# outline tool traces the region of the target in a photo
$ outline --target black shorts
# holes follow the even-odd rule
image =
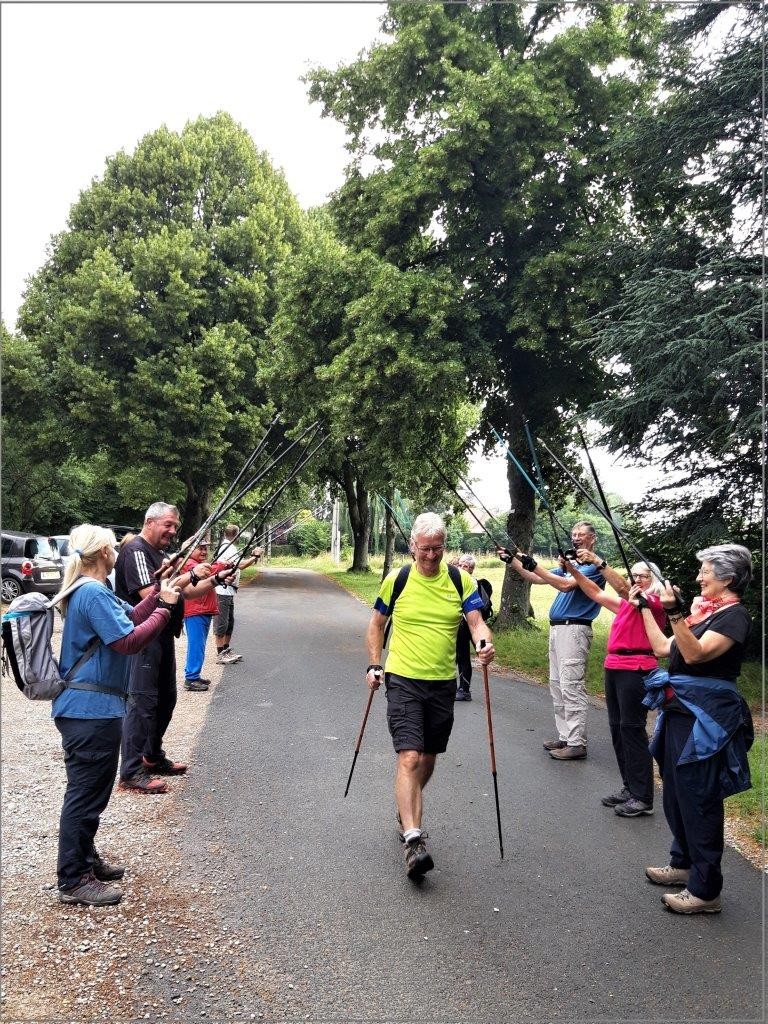
[[[388,724],[395,751],[410,750],[431,754],[445,753],[454,720],[454,704],[456,688],[455,676],[447,680],[422,680],[403,677],[393,673],[385,673]]]

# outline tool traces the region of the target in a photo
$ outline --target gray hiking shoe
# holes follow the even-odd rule
[[[602,805],[608,807],[614,807],[625,802],[631,798],[631,793],[625,786],[619,793],[611,794],[601,799]]]
[[[666,886],[678,885],[682,886],[686,886],[689,880],[690,870],[688,869],[677,868],[669,865],[661,867],[656,867],[648,866],[645,870],[645,874],[649,881],[655,884]]]
[[[720,913],[722,908],[719,895],[711,900],[704,900],[691,893],[685,888],[679,893],[666,893],[661,897],[662,901],[667,908],[677,913],[684,914],[711,913]]]
[[[654,813],[653,806],[631,796],[628,800],[615,806],[614,811],[618,816],[625,817],[635,817],[643,815],[651,815]]]
[[[58,889],[58,898],[60,902],[67,904],[82,904],[92,906],[107,906],[119,903],[123,895],[122,891],[117,887],[108,885],[97,879],[92,871],[83,875],[79,883],[71,889]]]
[[[420,836],[405,844],[405,860],[407,875],[413,881],[419,881],[426,873],[434,868],[434,862],[425,845],[426,834],[422,832]]]

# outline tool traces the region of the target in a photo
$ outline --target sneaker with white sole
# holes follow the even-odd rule
[[[719,895],[711,900],[704,900],[691,893],[686,888],[678,893],[666,893],[660,898],[666,907],[676,913],[683,914],[712,913],[720,913],[722,908]]]
[[[645,874],[649,881],[655,884],[666,886],[671,886],[676,885],[687,886],[689,880],[690,870],[667,865],[662,867],[655,867],[649,866],[645,868]]]

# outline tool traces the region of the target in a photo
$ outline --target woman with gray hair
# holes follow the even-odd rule
[[[649,672],[659,667],[646,635],[642,620],[635,606],[623,597],[606,593],[565,558],[560,558],[560,565],[575,581],[584,594],[614,614],[604,664],[604,683],[610,733],[623,785],[621,791],[602,797],[602,805],[613,808],[618,817],[630,818],[653,814],[654,798],[653,768],[646,729],[648,708],[642,703],[645,697],[645,679]],[[659,628],[663,629],[667,618],[660,601],[659,568],[653,563],[638,562],[631,567],[631,573],[646,601]],[[615,589],[628,593],[626,582],[610,567],[604,566],[601,571]],[[600,556],[585,553],[596,565]]]
[[[656,671],[646,679],[647,705],[660,708],[651,748],[662,776],[664,812],[673,835],[669,865],[646,868],[646,877],[655,884],[684,887],[680,893],[665,893],[661,900],[668,909],[681,914],[720,913],[722,884],[721,861],[724,844],[724,798],[751,788],[747,751],[753,739],[751,715],[736,686],[752,624],[741,598],[752,577],[752,556],[746,547],[729,543],[708,547],[696,553],[701,565],[697,580],[701,590],[687,618],[679,608],[678,593],[667,582],[660,596],[674,634],[670,639],[662,633],[637,585],[630,592],[630,598],[641,610],[646,633],[656,655],[669,657],[668,672]]]

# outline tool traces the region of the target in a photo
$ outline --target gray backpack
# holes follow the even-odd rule
[[[12,675],[19,689],[29,700],[53,700],[69,685],[75,688],[114,693],[116,691],[88,683],[72,683],[68,682],[96,651],[101,642],[97,636],[63,678],[51,647],[54,619],[53,608],[58,601],[69,596],[82,585],[90,581],[91,577],[80,577],[66,591],[62,591],[49,601],[41,593],[24,594],[13,600],[2,618],[3,671]]]

